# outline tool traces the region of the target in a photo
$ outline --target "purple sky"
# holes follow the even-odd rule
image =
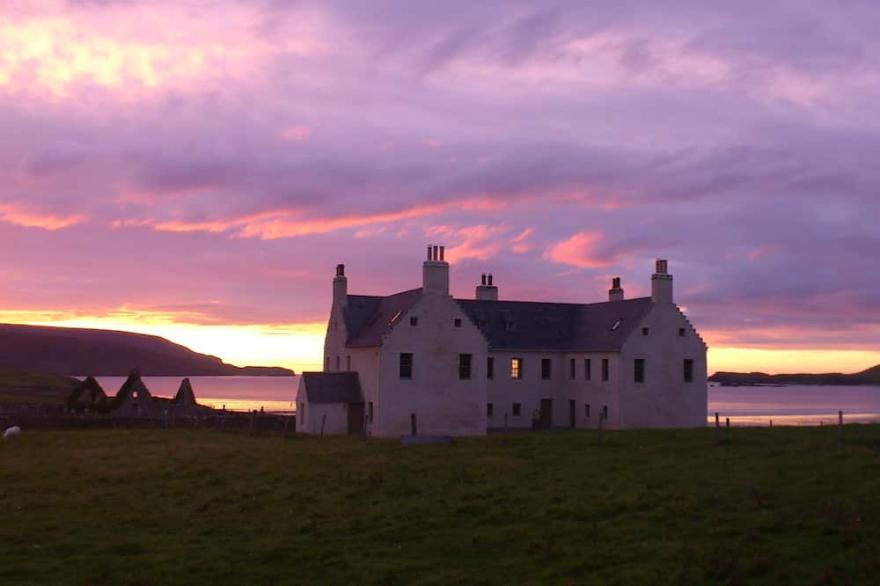
[[[808,369],[852,370],[880,361],[880,123],[876,114],[880,85],[880,7],[876,2],[585,2],[193,1],[85,0],[0,1],[0,271],[0,317],[8,321],[152,325],[171,337],[182,328],[222,328],[224,345],[205,347],[228,359],[315,366],[315,351],[289,342],[290,330],[311,328],[313,343],[327,314],[333,265],[347,263],[351,292],[384,293],[419,286],[424,244],[437,242],[450,250],[454,294],[470,297],[481,272],[493,271],[504,298],[590,302],[605,299],[610,277],[620,275],[628,296],[646,295],[654,257],[669,258],[678,300],[715,350],[715,366],[750,368],[769,364],[745,349],[782,352]],[[238,328],[280,340],[276,356],[244,356]],[[807,350],[830,350],[822,364],[806,362]]]

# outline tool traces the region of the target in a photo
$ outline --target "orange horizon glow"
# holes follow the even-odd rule
[[[0,311],[0,323],[113,330],[160,336],[197,352],[217,356],[227,363],[239,366],[278,366],[290,368],[297,372],[322,369],[325,322],[311,322],[280,324],[209,324],[186,322],[198,316],[139,311],[122,308],[104,315],[88,315],[46,311]],[[777,349],[731,346],[712,346],[708,352],[708,374],[720,371],[747,372],[759,371],[770,374],[793,373],[823,373],[834,372],[853,373],[880,364],[880,351],[857,349]]]

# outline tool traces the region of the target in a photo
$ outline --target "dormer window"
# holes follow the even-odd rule
[[[418,324],[418,317],[410,317],[409,319],[409,323],[411,327],[416,327]]]

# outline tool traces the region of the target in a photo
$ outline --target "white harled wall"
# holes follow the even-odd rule
[[[487,348],[487,341],[451,297],[445,294],[425,294],[409,311],[399,317],[400,322],[384,339],[380,354],[379,375],[380,385],[378,407],[372,428],[373,436],[397,436],[410,434],[411,429],[411,414],[416,413],[418,434],[451,436],[485,435],[487,429],[485,416],[486,394],[485,368]],[[406,352],[413,354],[413,375],[411,379],[401,379],[399,375],[399,355]],[[470,380],[459,380],[459,355],[463,353],[472,354],[472,371]],[[410,317],[417,317],[417,326],[410,326]],[[461,319],[461,327],[455,328],[455,319]]]
[[[706,347],[686,318],[673,303],[656,303],[623,347],[621,355],[621,425],[628,428],[647,427],[700,427],[706,425],[707,405],[707,378]],[[645,383],[634,382],[634,361],[638,358],[645,359]],[[684,361],[687,357],[694,360],[693,381],[689,383],[684,382]],[[684,328],[684,336],[679,335],[679,328]],[[648,328],[647,335],[643,335],[642,328]]]

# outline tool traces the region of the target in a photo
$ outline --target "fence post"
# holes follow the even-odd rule
[[[283,437],[286,439],[288,435],[289,420],[290,420],[289,416],[285,416],[284,418]]]
[[[719,428],[720,426],[720,420],[719,413],[717,412],[715,412],[715,424],[716,428]]]
[[[730,419],[728,416],[726,419],[726,428],[729,429],[730,427]]]
[[[839,426],[842,426],[843,424],[843,413],[841,409],[838,413],[838,422]]]
[[[320,434],[320,438],[323,439],[326,419],[326,415],[325,413],[322,417],[321,427]]]

